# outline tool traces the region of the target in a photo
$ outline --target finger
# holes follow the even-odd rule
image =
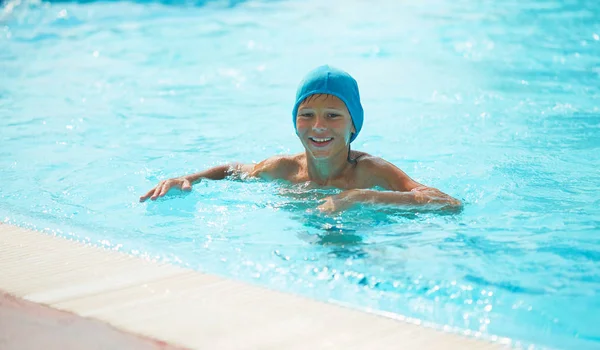
[[[330,214],[334,212],[332,208],[320,207],[318,208],[317,208],[321,213],[326,214]]]
[[[153,200],[155,200],[157,198],[161,191],[164,186],[163,183],[155,188],[155,190],[150,199]]]
[[[182,184],[181,189],[185,191],[190,191],[192,188],[192,186],[188,179],[184,179]]]
[[[172,183],[170,182],[166,182],[163,186],[159,194],[159,197],[163,197],[169,190],[172,186]]]
[[[153,188],[144,195],[140,197],[140,202],[144,202],[145,201],[153,194],[156,188],[157,187]]]
[[[320,212],[327,213],[331,212],[333,209],[333,204],[329,201],[326,202],[318,206],[316,209],[320,211]]]

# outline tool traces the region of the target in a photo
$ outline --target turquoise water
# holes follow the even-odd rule
[[[343,7],[317,1],[159,2],[36,2],[23,0],[3,2],[0,19],[0,218],[4,221],[130,253],[320,299],[399,314],[475,336],[509,338],[515,347],[600,349],[600,214],[598,192],[600,181],[600,4],[596,1],[423,1],[418,3],[381,1],[375,6],[351,0]],[[173,193],[162,201],[140,204],[137,198],[161,179],[185,174],[229,161],[256,162],[274,154],[298,152],[303,150],[292,129],[290,114],[296,85],[306,71],[325,62],[350,71],[359,81],[365,109],[365,127],[352,147],[389,159],[418,181],[436,187],[466,202],[463,213],[450,215],[361,207],[331,217],[313,211],[326,192],[276,182],[204,181],[189,194]]]

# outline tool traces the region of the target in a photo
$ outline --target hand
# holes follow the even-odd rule
[[[192,186],[189,180],[184,177],[174,178],[166,180],[161,181],[158,185],[149,191],[144,195],[140,197],[140,202],[145,202],[149,197],[151,200],[155,200],[159,197],[166,195],[169,190],[174,187],[180,189],[184,191],[191,191]]]
[[[349,208],[357,202],[359,191],[357,190],[348,190],[334,196],[329,196],[324,199],[324,203],[318,206],[317,209],[318,210],[325,213],[333,213],[345,210]]]
[[[458,200],[446,194],[435,188],[424,186],[420,186],[415,188],[410,191],[415,194],[415,200],[420,204],[436,203],[441,204],[447,204],[453,207],[459,207],[463,204]]]

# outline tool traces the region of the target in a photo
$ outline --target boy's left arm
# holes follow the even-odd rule
[[[389,191],[378,191],[367,189],[351,189],[334,196],[327,197],[324,203],[317,208],[325,212],[337,212],[348,208],[357,203],[364,203],[390,205],[405,207],[417,207],[431,209],[457,210],[462,208],[461,202],[437,189],[420,184],[413,180],[401,170],[392,164],[378,158],[367,161],[361,170],[363,176],[368,176],[371,183],[369,187],[379,186]]]

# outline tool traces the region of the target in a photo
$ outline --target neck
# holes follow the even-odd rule
[[[321,185],[327,185],[330,181],[339,177],[345,172],[349,164],[347,160],[349,151],[347,148],[345,152],[341,152],[329,158],[319,159],[315,158],[308,152],[306,152],[307,166],[308,173],[310,180]]]

